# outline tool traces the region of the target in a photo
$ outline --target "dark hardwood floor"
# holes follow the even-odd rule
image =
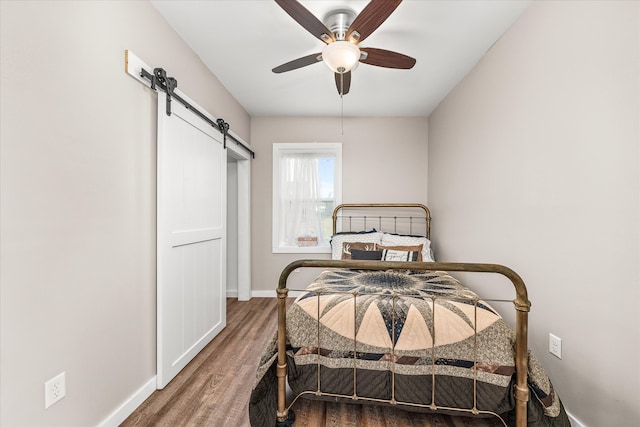
[[[249,427],[248,403],[258,363],[264,349],[276,328],[276,298],[255,298],[247,302],[241,302],[236,299],[227,299],[227,327],[181,372],[164,389],[155,392],[130,416],[122,423],[121,427],[160,426],[212,426]],[[404,412],[395,408],[366,405],[312,401],[299,398],[293,408],[296,415],[295,427],[432,427],[441,426],[456,427],[469,426],[478,427],[503,426],[498,420]]]

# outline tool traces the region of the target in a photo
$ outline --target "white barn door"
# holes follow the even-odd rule
[[[222,144],[222,134],[176,101],[172,102],[172,116],[167,116],[165,112],[166,93],[158,92],[157,215],[157,389],[163,388],[226,325],[226,204],[227,156]]]

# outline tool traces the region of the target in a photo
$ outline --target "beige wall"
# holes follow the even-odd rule
[[[636,366],[640,347],[639,296],[640,222],[639,41],[640,3],[633,1],[536,1],[429,118],[429,203],[438,222],[433,228],[434,244],[441,259],[505,263],[520,273],[527,284],[533,305],[531,313],[530,347],[542,362],[570,412],[587,426],[636,426],[640,424],[640,372]],[[563,357],[561,361],[547,352],[549,332],[562,338]]]
[[[427,203],[427,118],[344,118],[344,135],[342,135],[342,118],[302,118],[254,117],[251,122],[252,148],[257,152],[252,164],[252,286],[254,291],[275,291],[281,271],[290,261],[303,258],[330,258],[329,254],[314,255],[288,254],[272,254],[272,143],[315,142],[341,142],[343,146],[343,202],[406,202]],[[313,272],[302,272],[291,277],[292,284],[301,283],[313,276]]]
[[[181,89],[216,117],[223,117],[242,138],[249,139],[249,116],[147,1],[12,2],[0,1],[1,84],[0,270],[0,426],[97,425],[155,375],[155,95],[124,72],[124,50],[128,48],[151,66],[161,66],[177,79]],[[44,411],[44,382],[65,370],[68,396]]]

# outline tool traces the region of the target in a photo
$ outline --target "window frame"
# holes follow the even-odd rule
[[[305,247],[293,246],[280,246],[278,240],[280,226],[277,222],[279,215],[280,162],[282,155],[286,153],[315,154],[331,154],[335,156],[334,165],[334,201],[336,206],[342,203],[342,143],[314,143],[273,143],[272,172],[272,253],[331,253],[331,248],[329,244],[323,245]]]

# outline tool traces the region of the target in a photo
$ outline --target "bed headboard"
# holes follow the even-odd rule
[[[340,231],[363,231],[371,228],[392,233],[416,235],[421,235],[430,239],[430,222],[431,218],[429,209],[423,204],[370,203],[372,204],[340,204],[333,210],[333,235]]]

